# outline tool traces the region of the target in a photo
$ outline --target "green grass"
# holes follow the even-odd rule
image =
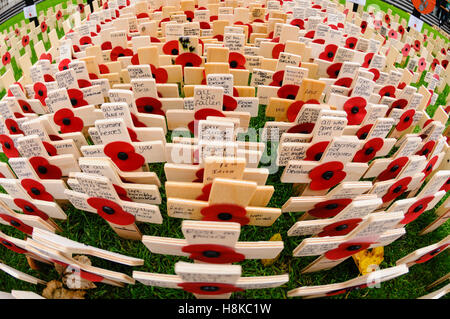
[[[290,278],[288,283],[278,288],[271,289],[251,290],[233,294],[232,298],[246,299],[251,298],[286,298],[287,291],[301,286],[322,285],[346,281],[360,275],[351,257],[331,270],[302,275],[300,271],[317,257],[292,258],[292,251],[305,237],[287,237],[287,231],[303,213],[297,213],[285,213],[270,227],[243,226],[240,241],[267,241],[275,234],[280,233],[284,241],[285,247],[276,262],[270,266],[263,266],[259,260],[248,260],[241,262],[243,272],[243,276],[255,276],[289,274]],[[174,274],[174,266],[177,261],[190,261],[186,258],[153,254],[140,242],[121,239],[102,218],[95,214],[78,210],[69,204],[64,204],[63,208],[69,218],[65,221],[56,221],[63,230],[62,236],[90,245],[126,255],[144,259],[144,266],[132,267],[117,264],[93,257],[91,259],[94,266],[124,273],[131,276],[133,270],[160,273]],[[450,256],[447,250],[424,264],[413,266],[408,273],[400,277],[381,284],[380,288],[357,290],[339,296],[329,297],[331,299],[385,299],[413,299],[429,293],[425,287],[447,273],[450,268]],[[433,232],[423,236],[417,234],[435,219],[434,209],[423,213],[417,220],[406,226],[407,234],[385,248],[384,259],[380,266],[381,269],[394,266],[396,261],[415,250],[438,242],[450,233],[450,224],[446,223]],[[150,287],[138,283],[121,288],[98,283],[96,289],[88,290],[86,298],[91,299],[108,298],[161,299],[184,298],[193,298],[193,295],[180,290],[154,287]],[[160,209],[164,219],[162,225],[138,224],[139,228],[144,235],[184,238],[181,231],[181,220],[167,217],[165,190],[162,185],[160,191],[163,199]],[[60,280],[60,275],[51,267],[45,266],[39,271],[31,270],[28,265],[25,256],[17,254],[0,246],[0,259],[7,264],[21,271],[48,281],[55,279]],[[268,207],[281,207],[293,194],[291,184],[279,183],[283,167],[278,172],[269,176],[267,184],[275,186],[275,192]],[[29,290],[41,294],[44,287],[32,285],[0,272],[0,291]],[[450,89],[447,85],[445,90],[441,92],[435,105],[429,107],[427,111],[431,116],[438,105],[444,105]],[[265,108],[261,105],[258,117],[252,119],[250,125],[255,128],[263,128],[265,121]],[[11,227],[0,225],[0,230],[8,235],[24,239],[24,234]],[[166,178],[163,169],[164,164],[153,164],[149,168],[159,174],[163,186]],[[46,5],[57,1],[48,0],[40,4],[46,10]],[[424,73],[416,86],[423,85]],[[276,144],[267,150],[269,156],[271,149],[276,150]],[[433,289],[441,288],[442,284]],[[3,155],[2,160],[7,161]]]

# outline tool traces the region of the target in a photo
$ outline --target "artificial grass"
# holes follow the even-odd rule
[[[248,260],[241,262],[243,276],[252,276],[275,275],[288,273],[290,278],[288,283],[278,288],[246,291],[232,294],[232,298],[241,299],[255,298],[274,299],[284,299],[288,290],[301,286],[322,285],[346,281],[359,275],[359,271],[351,258],[330,270],[301,275],[300,271],[318,257],[306,257],[296,258],[292,257],[292,251],[305,237],[287,237],[287,231],[303,213],[283,213],[271,227],[242,226],[240,241],[268,241],[274,234],[281,233],[285,247],[276,261],[271,266],[264,266],[260,260]],[[94,257],[90,257],[94,266],[125,273],[131,276],[133,270],[160,273],[174,274],[174,266],[177,261],[189,261],[189,258],[152,254],[141,242],[121,239],[101,217],[95,214],[75,209],[70,203],[61,204],[68,217],[67,221],[55,221],[63,230],[62,236],[93,246],[145,260],[144,266],[131,267],[114,263]],[[425,287],[449,272],[450,258],[447,250],[426,263],[414,266],[405,275],[381,284],[379,288],[357,290],[327,298],[334,299],[385,299],[413,299],[429,293]],[[440,241],[450,233],[450,224],[446,223],[433,232],[423,236],[417,234],[436,218],[433,209],[422,214],[417,220],[406,226],[407,234],[384,248],[384,261],[380,264],[381,269],[394,266],[396,261],[415,250]],[[194,298],[192,294],[180,290],[146,286],[137,282],[121,288],[99,283],[96,289],[88,290],[86,295],[87,299],[148,298],[164,299],[181,298]],[[163,225],[139,223],[138,227],[144,235],[183,238],[180,219],[167,217],[166,207],[164,163],[150,165],[150,169],[159,175],[162,185],[161,189],[162,203],[159,207],[163,216]],[[47,281],[55,279],[61,280],[61,276],[51,267],[44,266],[41,271],[31,270],[24,255],[18,254],[0,246],[0,259],[5,263],[19,270]],[[279,181],[283,168],[268,177],[267,185],[273,185],[276,191],[267,207],[280,207],[293,195],[292,184],[284,184]],[[41,294],[44,286],[36,286],[16,279],[0,271],[0,290],[8,292],[12,290],[28,290]],[[254,128],[262,128],[266,120],[264,106],[260,106],[259,116],[251,119],[250,126]],[[435,105],[428,107],[427,112],[431,115],[439,104],[444,105],[450,90],[448,85],[440,95]],[[24,234],[12,227],[0,225],[0,231],[18,238],[24,238]],[[277,144],[269,144],[264,158],[274,158]],[[424,84],[424,73],[415,87]],[[170,142],[170,131],[166,138]],[[44,4],[56,1],[46,0]],[[442,284],[432,290],[441,288]]]

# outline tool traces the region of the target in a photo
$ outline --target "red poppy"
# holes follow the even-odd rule
[[[384,20],[387,24],[390,24],[390,20],[391,21],[389,16],[390,15],[386,14],[385,13]]]
[[[11,54],[8,52],[7,52],[3,55],[2,60],[3,65],[6,65],[10,63],[11,61]]]
[[[219,283],[203,282],[190,282],[186,283],[182,283],[176,284],[184,290],[195,294],[204,295],[217,295],[229,293],[234,292],[239,292],[244,291],[243,289],[230,284]]]
[[[222,34],[218,34],[214,36],[213,37],[213,38],[218,40],[219,42],[223,42],[223,35]]]
[[[323,39],[315,39],[311,42],[314,43],[321,44],[325,44],[325,40]]]
[[[314,128],[315,124],[313,123],[303,123],[295,125],[287,130],[286,133],[297,133],[306,134],[310,134]]]
[[[200,29],[204,30],[207,29],[211,29],[211,27],[209,23],[205,21],[201,21],[200,24]]]
[[[405,218],[398,223],[405,225],[410,223],[419,217],[423,212],[427,210],[427,206],[434,198],[435,197],[431,195],[423,198],[417,201],[412,205],[410,207],[403,217]]]
[[[152,64],[150,64],[152,75],[156,82],[157,83],[167,83],[168,78],[168,74],[166,69],[162,68],[157,68]]]
[[[447,192],[450,190],[450,179],[449,177],[445,183],[444,183],[440,189],[440,191],[443,190]]]
[[[272,58],[277,59],[278,59],[281,52],[284,52],[285,48],[285,44],[279,43],[273,47],[272,52]]]
[[[382,197],[383,203],[389,202],[395,199],[400,196],[407,190],[408,186],[412,179],[411,177],[406,177],[399,180],[392,185],[391,186],[388,190],[386,194]]]
[[[389,39],[390,38],[397,39],[398,37],[398,35],[396,31],[392,29],[388,32]]]
[[[20,208],[23,212],[25,214],[29,215],[38,216],[44,220],[48,220],[49,216],[45,213],[41,211],[34,205],[28,201],[23,199],[17,198],[15,198],[14,201],[15,205]]]
[[[304,104],[320,104],[319,101],[315,100],[312,99],[305,102],[303,101],[296,101],[292,103],[289,107],[287,111],[287,117],[289,122],[294,122],[297,117],[297,116]]]
[[[245,69],[246,58],[240,53],[236,52],[230,52],[229,55],[229,60],[228,58],[229,65],[231,69]]]
[[[132,171],[136,170],[144,165],[146,159],[141,155],[136,153],[134,147],[129,143],[121,141],[116,141],[110,143],[106,145],[104,149],[104,153],[115,163],[120,170],[125,171]]]
[[[343,243],[341,244],[336,248],[326,252],[325,257],[330,260],[337,260],[348,257],[368,248],[369,248],[372,243],[367,243],[363,242],[361,243],[353,242],[351,243]]]
[[[346,40],[345,44],[345,48],[354,49],[355,49],[356,45],[358,41],[359,40],[355,37],[348,37]]]
[[[373,124],[369,124],[362,127],[356,132],[356,137],[357,135],[358,139],[362,140],[366,139],[369,133],[373,126]]]
[[[431,140],[429,141],[423,145],[423,147],[414,155],[422,155],[428,157],[433,149],[435,145],[436,141],[433,141]]]
[[[59,10],[56,15],[56,18],[58,22],[61,18],[62,16],[62,14],[61,10]]]
[[[445,70],[447,68],[449,61],[444,59],[444,60],[441,61],[441,65]]]
[[[372,68],[368,70],[370,72],[374,74],[374,76],[373,81],[375,82],[379,79],[380,75],[380,73],[378,69]]]
[[[285,71],[283,70],[282,70],[275,72],[272,76],[272,82],[268,85],[270,86],[274,86],[281,87],[284,76]]]
[[[23,47],[26,47],[29,43],[29,37],[30,36],[26,35],[22,37],[22,43]]]
[[[403,109],[407,106],[408,102],[406,99],[398,99],[392,103],[389,112],[388,110],[388,115],[393,108],[397,109]]]
[[[79,41],[80,45],[85,45],[92,44],[92,41],[91,37],[87,36],[84,36],[80,38]]]
[[[161,109],[162,105],[162,104],[158,99],[150,97],[141,97],[143,98],[139,98],[135,101],[137,108],[138,112],[143,113],[150,114],[165,115],[164,111]]]
[[[410,110],[405,111],[400,118],[400,119],[396,126],[396,130],[401,132],[411,126],[412,122],[413,122],[413,118],[415,114],[415,110],[414,109],[410,109]]]
[[[45,100],[47,96],[47,89],[45,85],[41,82],[36,82],[33,87],[34,92],[35,94],[34,98],[39,100],[42,103],[40,104],[46,105]]]
[[[435,58],[434,58],[432,63],[431,66],[432,71],[434,71],[437,65],[440,65],[439,60]]]
[[[89,80],[83,79],[79,79],[78,78],[77,83],[79,87],[80,88],[84,88],[92,86],[91,82]]]
[[[5,120],[5,125],[6,125],[10,135],[22,134],[25,135],[24,133],[19,127],[16,121],[10,118]]]
[[[69,65],[71,62],[71,60],[67,58],[62,60],[61,60],[58,66],[58,70],[61,71],[69,69]]]
[[[112,48],[112,43],[109,41],[105,41],[107,42],[103,42],[101,45],[101,50],[111,50]]]
[[[32,235],[33,229],[33,227],[31,227],[25,224],[20,220],[12,216],[5,214],[0,214],[0,218],[7,222],[12,226],[21,231],[29,235]]]
[[[351,84],[352,84],[353,80],[352,78],[344,77],[335,81],[334,84],[335,86],[339,86],[343,87],[350,88]]]
[[[84,95],[82,91],[78,89],[68,89],[67,92],[69,96],[69,98],[73,107],[76,108],[88,105],[88,103],[85,99],[84,101]]]
[[[182,252],[190,253],[189,258],[207,263],[219,264],[240,262],[245,259],[244,255],[236,252],[233,248],[221,245],[209,244],[196,244],[182,247]]]
[[[17,27],[15,30],[16,37],[17,36],[21,35],[20,34],[20,31]]]
[[[349,233],[359,225],[362,220],[361,218],[356,218],[354,219],[350,219],[336,222],[329,225],[323,228],[322,233],[321,231],[318,235],[319,237],[332,236],[341,236],[345,235]]]
[[[364,60],[362,66],[364,68],[369,68],[370,65],[372,61],[372,59],[374,55],[374,53],[372,52],[367,54],[366,54],[364,58]]]
[[[397,29],[398,33],[399,33],[403,36],[405,32],[405,30],[403,26],[401,25],[399,25],[398,30]]]
[[[426,168],[422,171],[425,175],[422,180],[423,180],[428,177],[428,176],[433,170],[434,166],[436,163],[438,159],[438,156],[436,155],[427,163]]]
[[[61,169],[58,167],[49,163],[48,160],[43,157],[36,156],[29,159],[30,163],[31,164],[38,175],[40,179],[60,179],[62,175]]]
[[[59,110],[54,114],[53,119],[54,121],[60,128],[61,133],[81,132],[84,127],[84,124],[82,119],[74,115],[73,111],[67,108],[64,108]]]
[[[32,179],[23,179],[22,181],[21,179],[21,184],[30,196],[31,198],[40,200],[49,201],[53,201],[54,199],[52,195],[46,191],[45,187],[40,183],[39,182]]]
[[[84,13],[84,4],[80,3],[78,5],[78,9],[80,13]]]
[[[202,63],[203,61],[201,57],[194,53],[186,52],[177,56],[175,60],[175,64],[182,65],[183,69],[185,67],[199,67]]]
[[[149,15],[146,13],[145,12],[137,14],[136,18],[139,19],[145,18],[149,18]]]
[[[306,157],[303,159],[306,161],[320,161],[321,158],[328,145],[331,142],[327,141],[323,141],[321,142],[315,143],[314,145],[310,146],[306,152]]]
[[[326,71],[330,79],[331,78],[337,78],[342,67],[342,63],[338,62],[340,63],[335,63],[330,65],[327,69]]]
[[[334,58],[338,48],[338,46],[334,44],[330,44],[326,46],[323,52],[319,54],[319,59],[325,60],[331,62],[333,62]]]
[[[403,56],[405,57],[408,56],[411,49],[411,45],[407,43],[406,43],[402,49],[402,51],[401,51]]]
[[[313,39],[315,35],[315,30],[310,30],[312,31],[308,31],[304,36],[306,38],[308,38]]]
[[[118,185],[114,184],[113,185],[113,186],[117,194],[121,200],[126,201],[132,202],[132,200],[128,197],[128,193],[127,193],[126,189],[125,189]],[[132,139],[133,141],[133,138]]]
[[[118,225],[129,225],[135,223],[135,216],[123,210],[121,206],[114,202],[104,198],[92,197],[87,200],[87,202],[89,205],[97,210],[97,214],[109,222]]]
[[[441,48],[441,53],[442,55],[446,55],[446,50],[443,46],[443,48]]]
[[[413,48],[417,51],[419,51],[421,46],[421,44],[419,40],[415,40],[414,43]]]
[[[373,159],[376,155],[377,151],[378,151],[382,148],[384,143],[382,138],[377,137],[367,141],[361,150],[357,151],[353,159],[353,162],[366,163]]]
[[[110,73],[109,68],[104,64],[100,64],[98,65],[100,73],[101,74],[106,74]]]
[[[330,200],[325,201],[315,204],[314,208],[308,211],[307,213],[312,216],[320,219],[333,217],[340,213],[340,212],[352,202],[352,199],[336,199]]]
[[[120,46],[117,46],[113,48],[110,53],[110,60],[113,61],[117,61],[119,57],[129,56],[133,56],[133,52],[132,50],[127,48],[125,49]]]
[[[364,34],[367,28],[367,21],[362,21],[360,26],[361,30],[361,33]]]
[[[404,166],[408,163],[409,159],[409,158],[405,156],[396,159],[391,162],[384,171],[381,172],[378,176],[378,180],[380,181],[384,181],[394,179],[397,177],[402,170]]]
[[[222,110],[225,111],[234,111],[237,107],[237,102],[235,98],[229,95],[224,94],[223,97],[223,101]]]
[[[286,85],[284,85],[278,89],[277,94],[277,95],[279,98],[295,100],[296,97],[300,87],[298,85],[288,84]]]
[[[289,23],[292,25],[299,27],[300,30],[304,30],[305,29],[304,25],[304,21],[301,19],[294,19]]]
[[[352,97],[345,102],[343,108],[346,113],[347,113],[348,125],[357,125],[361,124],[365,117],[367,113],[366,109],[365,108],[367,104],[366,100],[364,98],[360,97]]]
[[[19,152],[15,146],[13,140],[8,136],[4,134],[1,134],[0,137],[0,143],[2,147],[2,152],[9,158],[20,157],[20,153]]]
[[[450,244],[447,243],[437,248],[426,254],[422,256],[414,262],[417,264],[423,263],[433,258],[437,255],[445,250]]]
[[[131,113],[131,116],[134,128],[135,127],[146,127],[148,126],[144,123],[140,121],[139,120],[137,116],[133,113]]]
[[[388,85],[379,90],[379,95],[382,97],[386,96],[389,97],[395,98],[395,96],[396,88],[392,85]]]
[[[179,47],[178,40],[171,40],[173,41],[169,41],[164,44],[162,49],[165,54],[170,55],[178,55],[179,53]]]
[[[343,171],[344,165],[340,162],[336,161],[332,161],[320,165],[311,170],[308,175],[311,180],[309,187],[312,190],[323,190],[328,189],[340,183],[347,175],[345,171]]]
[[[14,251],[14,252],[22,254],[27,253],[27,251],[21,248],[9,241],[1,237],[0,238],[0,244],[1,244],[8,249]]]
[[[200,211],[203,216],[202,220],[207,221],[219,221],[234,222],[239,223],[243,226],[248,224],[250,220],[246,216],[246,209],[238,205],[230,204],[214,204],[204,208]]]
[[[51,144],[45,141],[41,142],[43,143],[44,147],[47,152],[49,156],[54,156],[58,155],[57,152],[56,148]]]

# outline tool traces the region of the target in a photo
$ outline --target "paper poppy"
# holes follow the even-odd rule
[[[0,214],[0,218],[7,222],[12,226],[26,234],[31,235],[32,235],[33,231],[33,227],[29,226],[25,224],[20,220],[12,216],[5,214]]]
[[[388,34],[389,38],[396,39],[398,38],[398,34],[397,31],[396,31],[392,29],[388,32]]]
[[[281,52],[284,52],[285,48],[285,44],[279,43],[275,45],[272,50],[272,58],[274,59],[278,59]]]
[[[162,49],[165,54],[170,55],[178,55],[179,53],[179,44],[178,40],[173,40],[169,41],[164,44]]]
[[[88,105],[88,103],[85,99],[84,101],[84,95],[82,91],[78,89],[68,89],[67,92],[69,96],[69,98],[73,107],[76,108]]]
[[[183,289],[188,292],[201,295],[217,295],[244,291],[243,289],[230,284],[219,283],[203,282],[185,282],[176,284]]]
[[[149,18],[149,17],[148,13],[142,12],[144,13],[140,13],[136,15],[137,20],[138,19]]]
[[[112,49],[112,45],[111,41],[106,41],[102,43],[101,46],[101,50],[110,50]]]
[[[51,63],[53,60],[51,53],[42,53],[39,58],[39,60],[47,60]]]
[[[340,183],[347,175],[345,171],[343,171],[344,166],[341,162],[335,161],[331,161],[317,166],[310,171],[308,175],[311,180],[309,187],[312,190],[323,190],[328,189]]]
[[[306,157],[303,159],[306,161],[320,161],[321,158],[328,145],[331,142],[327,141],[323,141],[321,142],[315,143],[314,145],[310,146],[306,152]]]
[[[51,165],[46,158],[38,156],[36,156],[31,158],[28,160],[38,175],[40,179],[59,179],[62,177],[62,173],[60,168],[54,165]]]
[[[363,35],[366,31],[367,27],[368,24],[367,21],[362,21],[360,26],[361,30],[361,32]]]
[[[405,111],[400,118],[400,119],[396,126],[396,130],[401,132],[402,131],[410,127],[413,121],[413,118],[415,114],[415,110],[414,109],[410,109],[406,111]]]
[[[84,13],[84,4],[80,3],[79,3],[77,7],[77,8],[80,13]]]
[[[446,50],[443,46],[443,48],[441,48],[441,53],[442,55],[446,55]]]
[[[7,52],[3,55],[2,60],[3,65],[6,65],[10,63],[11,61],[11,54],[8,52]]]
[[[201,21],[200,24],[200,29],[204,30],[209,29],[211,29],[211,25],[209,23],[205,21]]]
[[[347,113],[348,125],[357,125],[361,124],[365,117],[367,113],[366,107],[367,103],[365,99],[361,97],[352,97],[345,102],[343,108],[346,113]]]
[[[445,183],[444,183],[440,189],[440,191],[443,190],[447,192],[450,190],[450,179],[449,177]]]
[[[91,82],[89,80],[83,79],[78,79],[77,82],[79,88],[84,88],[92,86]]]
[[[345,48],[354,49],[355,49],[356,45],[358,41],[359,40],[355,37],[348,37],[346,40],[345,44]]]
[[[201,214],[203,215],[202,221],[216,221],[235,222],[241,224],[242,226],[248,224],[250,220],[246,216],[247,212],[244,208],[238,205],[232,204],[213,204],[206,207],[201,210]]]
[[[34,205],[28,201],[23,199],[17,198],[14,199],[14,204],[22,210],[24,214],[36,216],[38,216],[44,220],[48,220],[49,216],[45,213],[41,211]]]
[[[330,218],[335,216],[338,214],[352,202],[352,199],[332,199],[334,200],[329,200],[321,202],[315,204],[314,208],[308,211],[307,213],[312,216],[321,219],[326,218]]]
[[[426,254],[422,256],[414,262],[417,264],[423,263],[433,258],[437,255],[445,250],[450,244],[447,243],[437,248]]]
[[[422,180],[422,181],[426,178],[427,178],[429,174],[433,171],[435,165],[438,159],[438,156],[436,155],[428,162],[424,170],[422,171],[425,175]]]
[[[319,101],[312,99],[305,102],[303,101],[296,101],[291,104],[288,108],[286,114],[289,122],[293,122],[296,120],[297,116],[304,104],[320,104]]]
[[[23,47],[26,47],[29,43],[29,37],[30,36],[26,35],[22,37],[22,43]]]
[[[335,81],[333,85],[338,86],[349,88],[350,88],[351,84],[352,84],[353,80],[352,78],[344,77]]]
[[[225,94],[223,96],[223,101],[222,110],[225,111],[233,111],[237,108],[238,104],[235,98],[229,95]]]
[[[8,130],[10,135],[14,135],[19,134],[25,135],[24,133],[19,127],[18,123],[14,120],[10,118],[5,120],[5,124]]]
[[[373,159],[376,155],[377,151],[378,151],[382,148],[384,143],[382,138],[376,137],[366,142],[361,150],[357,151],[353,159],[353,162],[366,163]]]
[[[312,40],[312,43],[323,44],[325,44],[325,39],[316,39]]]
[[[388,165],[386,169],[379,174],[377,180],[380,181],[384,181],[394,179],[397,177],[402,170],[404,166],[408,163],[409,159],[408,157],[404,156],[405,157],[401,157],[394,160]]]
[[[382,198],[383,203],[389,202],[395,199],[400,196],[407,190],[408,186],[412,179],[411,177],[406,177],[399,180],[389,187],[388,191],[386,193]]]
[[[440,65],[439,60],[435,58],[434,58],[432,62],[431,67],[432,71],[434,71],[437,65]]]
[[[58,69],[59,71],[63,71],[69,69],[69,65],[71,62],[71,60],[67,58],[62,60],[61,60],[58,65]]]
[[[77,53],[77,52],[81,52],[80,47],[79,46],[74,44],[72,47],[74,52]]]
[[[445,60],[445,59],[441,61],[441,66],[445,69],[447,69],[448,64],[448,60]]]
[[[330,260],[337,260],[348,257],[368,248],[369,248],[372,243],[363,242],[359,243],[357,242],[353,242],[351,243],[343,243],[341,244],[336,248],[326,252],[325,257]]]
[[[270,86],[274,86],[281,87],[282,85],[283,80],[285,71],[284,70],[280,70],[276,72],[272,75],[272,82],[268,85]]]
[[[31,198],[40,200],[49,201],[53,201],[54,199],[52,195],[46,191],[45,187],[39,182],[35,180],[31,179],[22,179],[21,182],[22,187],[27,191]]]
[[[229,65],[231,69],[245,69],[246,58],[240,53],[236,52],[230,52],[229,55],[229,60],[228,58]]]
[[[121,141],[116,141],[110,143],[106,145],[104,149],[104,153],[115,163],[120,170],[125,171],[133,171],[139,169],[145,162],[145,158],[141,155],[136,153],[134,146],[129,143]]]
[[[127,190],[122,187],[118,185],[114,184],[113,185],[113,186],[117,194],[122,201],[127,201],[132,202],[132,201],[128,196]],[[133,138],[132,139],[133,141]]]
[[[362,66],[364,68],[369,68],[370,65],[372,61],[372,59],[374,55],[374,53],[372,52],[370,53],[369,53],[364,56],[364,60]]]
[[[294,19],[289,23],[292,25],[297,26],[300,30],[304,30],[305,29],[304,25],[304,21],[301,19]]]
[[[181,65],[183,68],[186,67],[199,67],[202,63],[203,61],[201,57],[194,53],[186,52],[177,56],[175,60],[175,64]]]
[[[135,103],[137,107],[138,112],[143,113],[150,114],[165,115],[164,111],[160,108],[162,108],[162,104],[158,99],[150,97],[143,97],[136,99]]]
[[[296,133],[305,134],[309,134],[313,131],[315,124],[313,123],[303,123],[295,125],[287,130],[286,133]]]
[[[406,87],[406,83],[404,82],[400,82],[397,86],[398,89],[402,90]]]
[[[373,124],[368,124],[362,127],[356,132],[356,136],[361,140],[365,140],[367,137],[369,133],[373,126]]]
[[[379,79],[380,75],[380,71],[378,69],[372,68],[368,70],[370,72],[374,74],[374,78],[372,80],[375,82]]]
[[[100,73],[101,74],[106,74],[110,73],[109,68],[104,64],[100,64],[98,65]]]
[[[49,142],[43,141],[42,142],[43,144],[45,149],[47,152],[49,156],[54,156],[58,155],[57,152],[56,148],[51,144]]]
[[[232,263],[239,262],[245,259],[244,255],[236,252],[233,248],[221,245],[211,244],[195,244],[182,247],[182,252],[190,253],[189,258],[207,263],[218,264]]]
[[[80,38],[79,41],[80,45],[87,45],[92,44],[92,40],[91,37],[87,36],[84,36]]]
[[[342,67],[342,63],[338,62],[340,63],[335,63],[330,65],[327,69],[326,71],[330,79],[331,78],[337,78]]]
[[[47,31],[48,27],[48,26],[44,20],[40,25],[41,32],[44,33]]]
[[[403,26],[401,25],[399,25],[398,28],[398,30],[397,30],[400,35],[403,36],[405,32],[405,30]]]
[[[360,218],[355,218],[353,219],[349,219],[336,222],[329,225],[323,228],[323,229],[318,235],[318,237],[335,236],[343,236],[349,233],[354,229],[361,223],[362,219]]]
[[[434,198],[434,196],[427,196],[417,201],[412,205],[410,207],[406,213],[405,212],[404,218],[398,223],[405,225],[410,223],[419,217],[423,212],[427,210],[428,205]]]
[[[131,113],[131,116],[134,128],[135,127],[147,127],[147,125],[139,120],[137,116],[133,113]]]
[[[133,52],[132,50],[127,48],[125,49],[120,46],[117,46],[113,48],[110,53],[110,60],[113,61],[117,61],[119,57],[129,56],[133,56]]]
[[[304,36],[306,38],[308,38],[313,39],[315,35],[315,30],[311,30],[307,32]]]
[[[42,105],[46,105],[45,100],[47,97],[47,89],[45,85],[41,82],[36,82],[33,87],[34,92],[35,94],[34,98],[39,100],[40,101]]]
[[[420,51],[421,44],[419,40],[415,40],[413,46],[413,47],[416,51]]]
[[[295,100],[296,97],[300,87],[298,85],[288,84],[286,85],[284,85],[277,90],[277,95],[279,98]]]
[[[323,52],[319,54],[319,59],[325,60],[331,62],[333,62],[334,58],[338,48],[338,46],[334,44],[329,44],[328,46],[327,44]]]
[[[13,243],[1,237],[0,238],[0,244],[1,244],[8,249],[13,251],[17,253],[23,254],[27,253],[27,251],[19,247]]]
[[[429,141],[423,145],[423,147],[419,151],[414,154],[416,155],[420,155],[428,157],[433,149],[435,145],[436,141],[431,140]]]
[[[56,18],[58,22],[61,18],[62,16],[62,14],[61,10],[58,10],[57,14],[56,12]]]
[[[135,221],[135,216],[123,210],[121,206],[114,202],[104,198],[92,197],[87,200],[87,202],[89,205],[97,210],[97,214],[109,222],[114,224],[123,226],[133,224]]]
[[[2,134],[0,136],[0,143],[2,147],[2,152],[9,158],[20,157],[20,153],[19,152],[15,146],[13,141],[8,135]]]
[[[407,43],[406,43],[402,49],[401,51],[403,56],[405,57],[408,56],[411,49],[411,45]]]
[[[150,64],[152,75],[155,80],[156,83],[167,83],[168,78],[168,74],[166,69],[162,68],[157,68],[152,64]]]
[[[388,85],[379,90],[378,94],[382,97],[386,96],[388,97],[395,98],[395,96],[396,88],[392,85]]]
[[[14,31],[15,31],[16,36],[20,36],[20,31],[17,27]]]
[[[60,129],[61,133],[81,132],[84,126],[83,120],[80,118],[75,116],[72,110],[71,110],[67,108],[64,108],[59,110],[54,114],[53,119],[56,125],[60,126]]]

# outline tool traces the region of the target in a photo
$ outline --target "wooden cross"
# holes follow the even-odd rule
[[[450,245],[450,235],[440,241],[436,243],[416,250],[401,259],[397,260],[396,264],[398,265],[405,264],[409,267],[419,264],[423,263],[433,258],[447,249]]]

